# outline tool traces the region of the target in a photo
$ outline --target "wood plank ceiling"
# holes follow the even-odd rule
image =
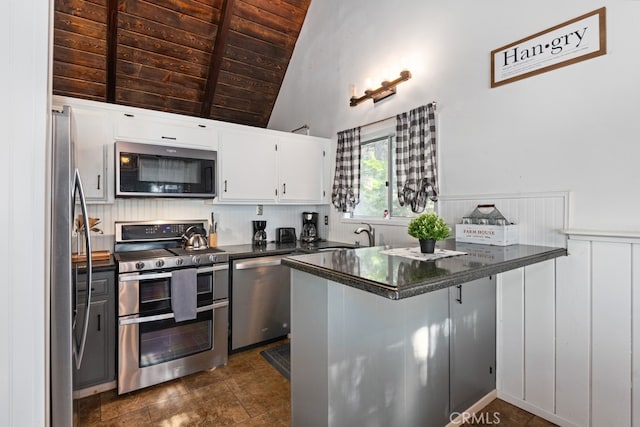
[[[53,94],[209,118],[260,127],[266,127],[311,0],[55,0],[53,59]]]

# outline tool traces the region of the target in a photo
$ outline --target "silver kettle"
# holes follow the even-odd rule
[[[182,238],[184,241],[184,249],[193,250],[200,250],[208,248],[206,237],[206,232],[201,226],[193,225],[186,230],[182,236]]]

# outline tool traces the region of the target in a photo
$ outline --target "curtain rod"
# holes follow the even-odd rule
[[[361,125],[360,128],[365,127],[367,127],[376,124],[392,119],[395,119],[397,115],[393,115],[395,116],[391,116],[381,119],[368,123],[364,125]],[[433,107],[435,111],[436,109],[436,102],[434,101],[430,103]]]

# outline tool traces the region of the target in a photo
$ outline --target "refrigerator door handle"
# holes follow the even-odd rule
[[[74,342],[73,351],[76,368],[80,369],[84,353],[88,329],[90,314],[91,297],[92,287],[92,263],[91,254],[92,252],[91,245],[89,219],[87,209],[86,201],[79,171],[76,167],[74,174],[73,192],[74,196],[71,201],[72,205],[72,211],[74,213],[76,194],[79,195],[83,218],[85,234],[85,240],[87,259],[86,265],[87,272],[86,297],[84,315],[80,337],[79,344],[74,333]],[[74,312],[78,313],[77,301]],[[71,218],[75,223],[75,213]]]

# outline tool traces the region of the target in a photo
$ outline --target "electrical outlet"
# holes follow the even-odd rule
[[[256,210],[256,214],[259,215],[263,215],[263,205],[257,205]]]
[[[324,218],[324,225],[328,225],[328,215],[325,215]]]

